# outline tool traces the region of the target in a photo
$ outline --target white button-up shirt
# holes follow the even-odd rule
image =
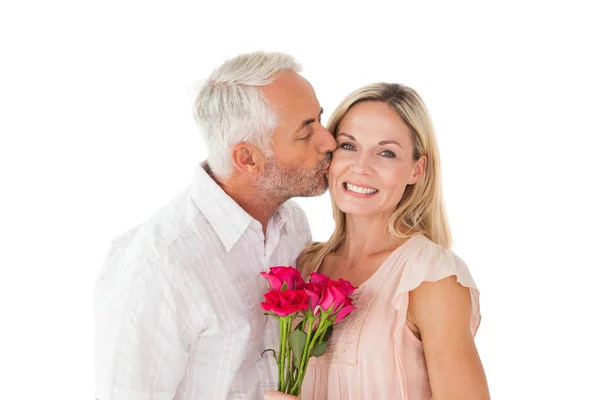
[[[100,400],[244,399],[261,399],[266,391],[276,388],[277,378],[276,364],[271,352],[261,353],[268,348],[276,349],[279,336],[278,325],[274,318],[265,316],[260,304],[267,289],[267,282],[259,273],[275,265],[295,265],[296,258],[311,240],[309,226],[304,213],[295,203],[288,201],[277,210],[269,221],[265,239],[261,224],[249,215],[215,183],[207,173],[204,164],[199,167],[192,184],[149,220],[113,241],[95,287],[95,357],[96,397]]]

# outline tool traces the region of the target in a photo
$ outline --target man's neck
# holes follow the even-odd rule
[[[265,198],[264,194],[258,192],[249,181],[243,179],[235,176],[224,178],[218,177],[209,172],[211,177],[223,190],[230,197],[253,218],[261,224],[263,230],[263,234],[266,234],[268,222],[273,214],[281,205],[283,201],[276,199]]]

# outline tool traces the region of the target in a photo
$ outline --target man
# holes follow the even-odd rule
[[[323,194],[327,187],[326,174],[336,141],[320,122],[322,110],[311,85],[299,75],[300,66],[286,54],[258,52],[239,56],[222,64],[199,89],[195,102],[195,117],[209,149],[208,162],[200,165],[190,186],[150,219],[113,242],[95,287],[96,342],[96,396],[99,400],[162,399],[262,399],[265,392],[276,387],[277,378],[276,363],[262,352],[277,345],[278,327],[274,320],[265,316],[259,304],[268,286],[259,273],[275,265],[294,265],[297,257],[311,239],[308,223],[302,210],[289,199],[296,196],[315,196]]]

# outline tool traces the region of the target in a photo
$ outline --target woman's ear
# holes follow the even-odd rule
[[[416,163],[414,164],[412,174],[410,178],[408,183],[411,185],[415,184],[424,174],[427,166],[427,159],[426,155],[422,155]]]

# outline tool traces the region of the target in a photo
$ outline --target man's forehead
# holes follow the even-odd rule
[[[302,92],[310,92],[314,93],[312,86],[304,77],[292,71],[282,71],[277,74],[272,82],[266,85],[261,87],[261,89],[266,96],[283,97],[287,96],[291,98],[293,94],[299,94]]]
[[[320,105],[311,86],[306,80],[303,84],[298,82],[286,82],[278,81],[264,87],[263,92],[266,99],[271,105],[275,109],[280,112],[288,112],[292,111],[305,113],[309,112],[314,114],[319,111]]]

